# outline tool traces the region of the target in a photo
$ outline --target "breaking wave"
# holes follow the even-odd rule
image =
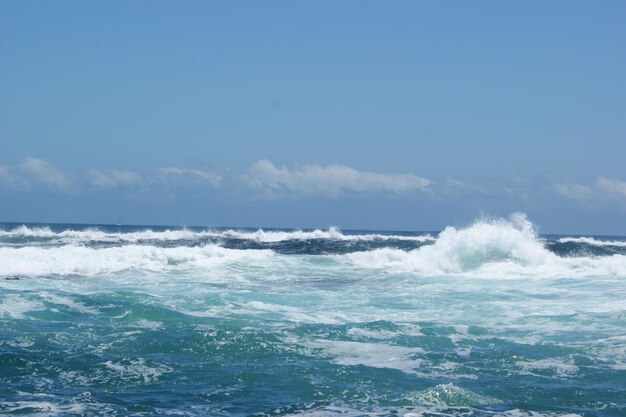
[[[516,213],[509,220],[499,219],[482,219],[463,229],[448,227],[442,231],[434,243],[409,251],[387,248],[364,252],[357,252],[345,255],[349,262],[358,267],[377,268],[387,271],[413,272],[423,275],[459,274],[482,275],[491,277],[527,275],[532,276],[561,276],[626,275],[626,255],[616,254],[609,256],[560,256],[546,248],[546,241],[538,236],[532,224],[524,214]]]
[[[603,247],[611,246],[616,247],[626,247],[626,241],[616,240],[600,240],[590,237],[565,237],[563,238],[559,238],[558,241],[560,243],[575,243]]]
[[[0,248],[0,276],[14,277],[27,276],[90,276],[117,273],[130,270],[150,272],[159,272],[195,268],[209,270],[218,266],[236,262],[251,263],[262,263],[275,254],[268,250],[246,250],[228,249],[213,245],[198,247],[184,247],[164,248],[151,246],[133,245],[118,247],[96,249],[72,245],[50,248],[29,247],[17,248]]]
[[[37,227],[30,227],[23,225],[9,230],[0,230],[0,238],[37,238],[79,241],[129,242],[152,241],[165,241],[188,240],[208,238],[225,238],[247,240],[270,243],[294,240],[304,240],[321,239],[343,241],[360,241],[389,240],[427,242],[436,240],[431,234],[406,235],[371,233],[343,233],[338,228],[332,227],[327,230],[316,229],[308,231],[300,230],[286,231],[272,230],[268,231],[261,229],[253,231],[247,231],[231,229],[227,230],[202,230],[198,231],[187,229],[168,229],[159,231],[151,230],[141,230],[129,232],[108,232],[93,228],[82,230],[64,230],[55,232],[49,226]]]
[[[435,238],[429,235],[344,234],[337,229],[304,231],[238,231],[148,230],[125,232],[103,231],[95,229],[53,231],[49,227],[31,228],[24,226],[0,232],[0,236],[52,237],[60,240],[44,247],[26,240],[18,245],[0,244],[0,276],[8,277],[17,276],[75,275],[89,276],[134,270],[155,273],[189,269],[210,271],[218,266],[236,264],[246,268],[262,269],[269,277],[288,270],[294,274],[317,267],[322,259],[326,269],[341,268],[358,268],[391,273],[407,273],[424,276],[457,275],[494,277],[523,276],[554,277],[603,276],[626,276],[626,251],[615,246],[626,242],[576,237],[549,240],[538,235],[532,223],[522,214],[514,214],[508,219],[481,219],[464,228],[447,227]],[[202,235],[260,242],[281,242],[279,246],[269,243],[254,245],[226,245],[226,240],[201,240]],[[581,245],[588,249],[610,244],[612,251],[605,251],[579,250]],[[115,241],[114,245],[89,245],[88,240]],[[570,245],[576,245],[575,250],[567,252]],[[413,240],[409,245],[402,239]]]

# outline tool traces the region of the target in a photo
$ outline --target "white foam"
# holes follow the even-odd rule
[[[425,352],[419,348],[410,348],[383,343],[368,343],[349,341],[341,341],[321,339],[308,341],[304,343],[311,351],[310,353],[315,354],[315,351],[320,351],[321,355],[331,359],[334,364],[351,366],[360,365],[377,368],[387,368],[400,370],[409,373],[414,373],[417,368],[419,368],[423,361],[416,357]]]
[[[514,409],[492,414],[495,417],[582,417],[581,415],[573,413],[564,413],[552,412],[542,413],[534,411],[526,411],[518,409]]]
[[[212,317],[210,318],[227,317],[236,314],[252,315],[267,314],[277,314],[281,320],[294,323],[337,324],[342,324],[350,321],[349,316],[337,311],[311,311],[311,310],[293,306],[273,304],[259,301],[251,301],[246,303],[236,303],[225,306],[213,306],[209,309],[204,311],[191,311],[187,308],[181,308],[173,305],[172,308],[181,313],[186,315],[198,317]]]
[[[144,319],[140,319],[133,323],[134,328],[135,327],[151,330],[156,330],[162,327],[163,323],[158,321],[153,321]]]
[[[347,334],[353,336],[366,338],[386,340],[396,337],[399,333],[394,331],[379,329],[374,330],[363,328],[353,327],[347,330]]]
[[[318,229],[311,231],[304,231],[300,230],[292,231],[264,231],[260,229],[255,232],[238,232],[233,230],[222,232],[223,236],[233,237],[241,239],[249,239],[264,242],[277,242],[291,240],[325,239],[334,240],[352,241],[393,240],[398,240],[426,242],[435,240],[431,235],[424,235],[414,236],[400,235],[378,234],[374,233],[366,234],[344,234],[338,228],[331,227],[326,231]]]
[[[45,310],[45,306],[40,301],[23,298],[16,295],[10,295],[0,301],[0,318],[5,318],[24,319],[29,318],[24,314],[34,311],[41,311]]]
[[[0,230],[0,237],[18,237],[41,238],[50,238],[68,241],[98,241],[113,242],[117,241],[128,242],[136,242],[142,240],[176,240],[197,238],[215,235],[210,232],[195,232],[187,229],[173,230],[168,229],[163,231],[146,230],[133,232],[107,232],[92,228],[81,230],[74,230],[70,229],[57,232],[52,231],[49,226],[37,227],[28,227],[23,225],[8,231]]]
[[[201,247],[185,247],[163,248],[151,246],[135,245],[97,249],[71,245],[49,248],[33,247],[11,248],[0,248],[0,276],[70,276],[74,275],[89,276],[132,270],[155,272],[163,272],[171,270],[195,268],[209,269],[223,264],[243,261],[262,263],[274,254],[270,250],[245,250],[227,249],[214,245],[208,245]]]
[[[363,234],[345,234],[333,226],[327,230],[316,229],[311,231],[296,230],[290,231],[267,231],[260,229],[253,231],[229,230],[217,231],[213,230],[195,231],[187,229],[179,229],[159,231],[147,230],[131,232],[107,232],[96,229],[52,231],[48,226],[31,228],[23,225],[10,230],[0,230],[0,237],[32,237],[58,239],[64,241],[74,241],[135,242],[148,240],[165,241],[171,241],[187,239],[198,239],[210,237],[221,238],[233,238],[267,243],[294,240],[323,239],[348,241],[399,240],[423,242],[433,241],[435,239],[430,235],[399,235],[375,233]]]
[[[552,371],[556,377],[565,378],[574,376],[579,370],[577,366],[570,362],[568,362],[558,359],[541,359],[543,360],[523,361],[519,361],[515,363],[526,373],[535,375],[533,371]]]
[[[603,257],[560,257],[545,248],[545,242],[538,237],[532,225],[523,214],[515,214],[508,220],[480,220],[463,229],[447,227],[432,244],[409,251],[387,248],[335,256],[340,262],[345,261],[357,267],[381,269],[390,272],[408,272],[426,276],[443,275],[461,275],[494,277],[525,276],[552,277],[607,276],[626,276],[626,255],[615,255]]]
[[[4,230],[0,230],[0,236],[15,237],[21,236],[26,237],[51,237],[56,234],[48,227],[36,227],[30,228],[24,225],[22,225],[8,231]]]
[[[312,417],[327,417],[331,416],[352,417],[384,417],[392,415],[400,415],[404,417],[423,417],[427,416],[454,417],[477,415],[481,415],[493,417],[583,417],[578,414],[569,413],[525,411],[519,409],[515,409],[497,412],[481,409],[479,412],[475,413],[472,407],[447,406],[446,405],[432,406],[420,406],[398,407],[400,408],[376,406],[370,403],[361,408],[345,405],[324,405],[320,407],[315,407],[311,405],[295,413],[282,414],[280,409],[277,413],[289,417],[301,416]]]
[[[27,337],[18,337],[18,338],[4,342],[5,343],[10,346],[14,347],[27,348],[33,346],[35,342],[31,338]]]
[[[0,412],[4,412],[24,414],[27,412],[31,416],[56,416],[60,414],[82,414],[85,410],[85,405],[77,403],[69,404],[57,404],[45,401],[16,401],[12,402],[8,401],[2,401],[0,404]]]
[[[626,241],[606,240],[600,240],[590,237],[566,237],[558,239],[558,243],[581,243],[589,245],[598,246],[605,246],[626,247]]]
[[[77,385],[88,386],[92,384],[97,378],[101,376],[99,373],[90,373],[91,377],[88,377],[82,374],[78,371],[62,371],[59,375],[60,379],[66,383],[73,385]]]
[[[118,362],[108,361],[102,364],[107,368],[119,374],[124,379],[137,379],[147,383],[158,380],[161,375],[174,371],[173,369],[165,365],[160,364],[156,366],[148,366],[143,358],[137,358]]]
[[[500,403],[501,401],[495,398],[480,394],[458,387],[450,383],[448,384],[440,384],[426,390],[418,392],[408,395],[406,399],[417,405],[432,407],[453,406],[473,407]]]
[[[49,293],[40,294],[44,300],[50,303],[57,305],[62,305],[66,307],[71,310],[77,311],[83,313],[95,314],[99,314],[99,311],[95,308],[88,307],[83,304],[68,297],[57,294]]]

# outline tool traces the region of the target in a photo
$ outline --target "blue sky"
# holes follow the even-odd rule
[[[447,225],[462,225],[481,215],[501,216],[524,211],[543,233],[626,234],[626,12],[626,1],[270,1],[266,2],[134,1],[0,1],[0,9],[0,221],[114,223],[119,213],[124,223],[225,226],[326,227],[377,229],[437,230]]]

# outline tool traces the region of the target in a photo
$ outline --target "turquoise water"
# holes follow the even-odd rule
[[[508,220],[480,221],[463,229],[449,228],[440,233],[390,233],[323,231],[250,231],[150,228],[142,227],[2,225],[0,229],[0,414],[114,416],[146,415],[327,416],[497,416],[626,415],[626,240],[621,238],[536,236],[530,223],[521,216]]]

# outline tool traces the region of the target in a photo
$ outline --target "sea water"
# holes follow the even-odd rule
[[[609,416],[626,415],[626,238],[587,236],[539,236],[523,214],[508,219],[480,220],[464,228],[449,227],[439,233],[357,232],[330,230],[255,230],[78,225],[0,225],[0,415],[129,416],[165,415],[188,416],[559,416],[574,415]]]

